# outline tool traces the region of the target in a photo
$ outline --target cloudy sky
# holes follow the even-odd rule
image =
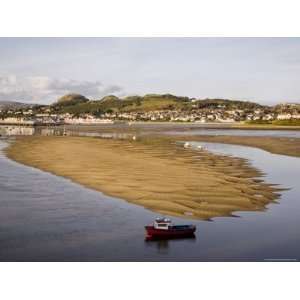
[[[300,38],[0,38],[0,100],[12,100],[26,102],[51,103],[64,94],[72,92],[80,93],[91,98],[98,99],[107,94],[124,95],[155,93],[168,93],[199,98],[217,97],[255,101],[268,104],[286,101],[293,102],[300,102]]]

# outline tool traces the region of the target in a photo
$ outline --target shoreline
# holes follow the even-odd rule
[[[148,137],[138,141],[118,140],[105,140],[96,138],[78,137],[39,137],[20,137],[5,149],[6,156],[16,161],[60,176],[68,178],[87,187],[100,191],[110,196],[117,197],[159,213],[187,218],[207,220],[220,216],[233,216],[235,211],[257,211],[265,210],[268,204],[274,202],[279,196],[280,189],[270,184],[263,182],[262,173],[253,167],[244,159],[213,154],[206,151],[199,151],[183,149],[168,139]]]

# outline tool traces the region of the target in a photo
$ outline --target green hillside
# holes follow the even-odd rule
[[[84,97],[79,95],[72,97],[69,95],[63,97],[57,102],[51,105],[53,111],[61,113],[71,113],[77,115],[84,113],[90,113],[95,115],[99,115],[106,112],[144,112],[158,110],[181,110],[204,109],[226,108],[227,109],[251,109],[260,108],[263,106],[252,102],[227,100],[223,99],[217,99],[193,100],[187,97],[181,97],[168,94],[158,95],[160,94],[148,94],[144,96],[130,96],[123,98],[119,98],[113,95],[106,96],[99,100],[88,100]],[[67,101],[61,101],[61,99],[67,99]]]
[[[205,99],[203,100],[198,100],[196,101],[197,105],[198,108],[202,108],[213,109],[217,108],[236,109],[251,109],[262,108],[263,106],[259,104],[253,102],[247,101],[232,100],[222,99]]]

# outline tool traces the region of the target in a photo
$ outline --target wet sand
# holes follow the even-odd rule
[[[269,152],[276,154],[286,155],[291,156],[300,157],[300,139],[298,138],[277,137],[257,136],[233,136],[217,135],[197,135],[188,137],[183,135],[182,136],[178,135],[176,138],[180,140],[188,140],[208,142],[221,143],[241,145],[260,148]]]
[[[279,197],[279,189],[263,182],[261,173],[249,165],[247,161],[243,159],[213,154],[209,152],[186,149],[172,141],[164,138],[145,137],[136,141],[105,139],[81,137],[47,137],[35,136],[33,137],[20,137],[6,149],[7,156],[26,165],[32,166],[51,173],[69,178],[75,182],[112,196],[120,198],[160,213],[169,215],[206,220],[219,216],[230,216],[236,211],[257,211],[264,210],[268,204]]]

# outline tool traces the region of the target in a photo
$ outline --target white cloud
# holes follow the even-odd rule
[[[120,94],[122,88],[117,85],[105,85],[99,81],[81,81],[69,79],[55,79],[44,76],[21,77],[13,75],[8,75],[4,76],[0,76],[0,100],[25,102],[46,103],[51,103],[55,101],[60,97],[68,93],[79,93],[91,99],[99,99],[108,94]]]

